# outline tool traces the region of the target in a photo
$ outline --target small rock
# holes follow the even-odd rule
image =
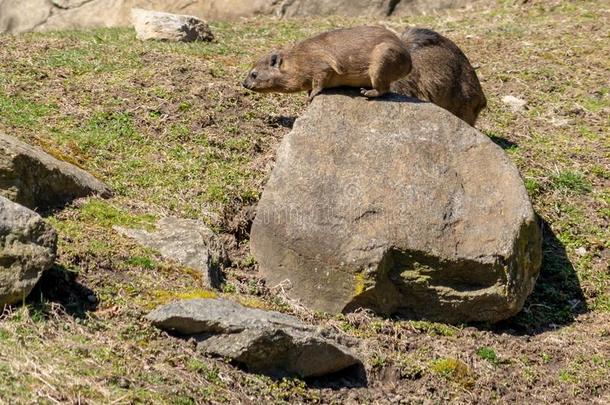
[[[552,117],[550,120],[550,122],[553,126],[558,127],[562,127],[568,125],[570,122],[570,120],[566,118],[556,117]]]
[[[156,40],[181,42],[204,41],[212,41],[214,37],[207,23],[194,16],[181,15],[134,8],[132,11],[132,22],[136,31],[138,40]]]
[[[128,389],[131,385],[130,381],[127,379],[123,377],[119,377],[116,382],[118,387],[125,389]]]
[[[55,158],[49,155],[39,148],[31,146],[13,137],[0,133],[0,195],[20,204],[32,209],[38,208],[43,209],[59,206],[74,199],[95,194],[105,197],[110,197],[112,193],[106,185],[85,171],[73,165]]]
[[[516,112],[523,111],[527,103],[528,102],[524,100],[511,95],[507,95],[502,98],[502,102],[508,106],[513,112]]]
[[[7,304],[13,304],[21,302],[30,292],[44,271],[51,267],[55,259],[56,253],[57,235],[53,228],[49,225],[36,213],[5,198],[0,196],[0,308]]]
[[[582,107],[578,106],[576,106],[568,111],[568,115],[575,116],[577,116],[585,114],[586,112]]]
[[[303,378],[320,376],[340,371],[360,362],[348,348],[328,338],[322,336],[315,327],[304,323],[292,316],[277,312],[248,308],[225,299],[196,299],[175,302],[160,307],[151,312],[147,317],[156,327],[183,335],[196,335],[199,341],[198,349],[205,353],[230,359],[247,367],[250,371],[275,376],[299,376]]]
[[[141,245],[158,250],[163,257],[177,262],[201,272],[203,276],[203,286],[217,288],[220,284],[222,267],[229,261],[224,248],[215,233],[202,222],[195,220],[175,218],[165,218],[158,221],[156,232],[149,232],[145,230],[132,229],[115,226],[114,229],[118,232],[137,241]]]
[[[585,247],[580,247],[575,250],[576,254],[581,257],[585,256],[587,253],[587,251]]]

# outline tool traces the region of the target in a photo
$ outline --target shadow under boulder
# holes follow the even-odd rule
[[[578,315],[588,312],[587,304],[575,270],[568,256],[564,246],[554,233],[549,224],[543,221],[543,252],[542,267],[534,291],[525,303],[524,310],[515,316],[497,325],[497,330],[506,331],[510,333],[531,335],[539,333],[572,323]]]
[[[541,263],[541,231],[519,172],[502,150],[487,137],[448,112],[430,103],[415,103],[406,98],[394,95],[371,101],[350,91],[331,91],[316,97],[304,115],[296,121],[292,132],[284,138],[277,155],[277,162],[260,200],[251,233],[252,252],[269,287],[281,285],[290,297],[313,309],[335,313],[352,311],[360,307],[370,308],[382,315],[395,315],[454,323],[477,321],[496,322],[517,314],[534,287]]]
[[[98,299],[94,291],[79,282],[77,273],[69,270],[60,265],[56,264],[42,274],[39,281],[31,292],[27,302],[35,307],[40,305],[43,309],[47,303],[53,303],[60,304],[64,311],[69,315],[75,318],[83,318],[87,312],[96,310],[98,303]]]

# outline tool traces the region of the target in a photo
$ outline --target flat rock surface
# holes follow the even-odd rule
[[[103,197],[111,197],[111,191],[105,184],[87,172],[67,162],[58,160],[37,147],[31,146],[13,137],[0,133],[0,195],[32,209],[38,208],[43,209],[59,206],[73,199],[97,194]]]
[[[219,287],[222,267],[228,260],[226,252],[216,234],[201,221],[176,218],[162,218],[157,224],[155,231],[125,228],[117,226],[113,228],[118,232],[133,239],[141,245],[157,250],[164,257],[201,272],[204,286],[209,287]]]
[[[304,115],[296,121],[292,132],[284,138],[277,154],[277,162],[259,203],[251,234],[252,252],[269,287],[282,284],[290,296],[312,309],[338,313],[366,307],[386,316],[393,314],[448,322],[499,321],[517,313],[532,290],[541,265],[541,233],[520,174],[502,150],[486,136],[437,106],[397,96],[390,96],[373,101],[349,92],[335,91],[316,97]]]
[[[48,269],[54,262],[56,254],[57,235],[53,228],[49,225],[36,213],[5,198],[0,196],[0,308],[7,304],[13,304],[21,302],[30,292],[44,271]]]
[[[199,342],[197,347],[205,353],[228,358],[247,367],[250,371],[277,376],[287,376],[314,377],[336,372],[360,363],[348,348],[324,336],[314,327],[306,324],[294,317],[277,312],[248,308],[225,299],[196,299],[194,300],[178,301],[160,307],[151,312],[147,317],[154,325],[164,330],[190,336],[196,336]]]

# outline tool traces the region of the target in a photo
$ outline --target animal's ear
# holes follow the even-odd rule
[[[275,68],[279,68],[280,67],[282,62],[282,58],[280,54],[276,52],[275,52],[271,54],[270,62],[270,66]]]

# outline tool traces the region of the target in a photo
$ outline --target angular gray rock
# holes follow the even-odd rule
[[[134,8],[132,11],[132,23],[136,31],[137,38],[141,40],[155,40],[181,42],[206,41],[212,41],[214,37],[207,23],[193,16],[181,15]]]
[[[259,202],[251,234],[251,250],[269,287],[281,284],[290,296],[312,309],[338,313],[364,306],[384,315],[396,314],[445,322],[498,321],[516,314],[533,288],[541,263],[541,232],[519,172],[500,148],[487,137],[446,111],[432,104],[396,96],[371,101],[352,92],[335,91],[316,97],[303,116],[297,120],[291,133],[284,138],[277,153],[277,162]]]
[[[158,221],[156,231],[150,232],[143,230],[126,228],[115,226],[114,229],[118,232],[133,239],[142,245],[159,251],[162,256],[168,259],[173,260],[183,265],[199,271],[202,275],[203,286],[216,288],[220,285],[222,268],[229,260],[222,244],[215,233],[201,221],[176,218],[164,218]]]
[[[0,196],[0,308],[7,304],[13,304],[21,302],[30,292],[37,282],[44,271],[48,269],[54,262],[56,254],[57,235],[53,228],[49,225],[36,213],[5,198]]]
[[[42,209],[59,206],[73,199],[96,194],[103,197],[111,197],[111,191],[106,185],[85,171],[73,165],[55,158],[49,155],[39,148],[31,146],[13,137],[0,133],[0,195],[32,209],[38,208]]]
[[[346,347],[321,334],[315,327],[306,324],[294,317],[281,313],[244,307],[227,299],[197,299],[193,300],[178,301],[160,307],[151,312],[147,317],[154,325],[164,330],[184,335],[198,335],[198,349],[205,353],[230,359],[247,367],[249,371],[276,376],[298,376],[303,378],[321,376],[340,371],[346,368],[360,363],[356,356]]]

